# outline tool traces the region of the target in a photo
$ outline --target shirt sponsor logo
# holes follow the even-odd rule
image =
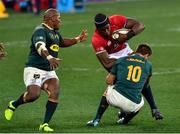
[[[59,38],[58,34],[55,34],[55,35],[51,33],[49,33],[49,35],[52,40],[56,39],[60,39]]]
[[[54,44],[50,46],[50,49],[53,51],[58,52],[59,50],[59,46],[56,44]]]

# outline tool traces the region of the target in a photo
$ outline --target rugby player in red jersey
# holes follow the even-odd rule
[[[99,13],[95,15],[94,21],[96,28],[92,38],[92,44],[98,59],[105,69],[109,72],[112,66],[116,61],[117,59],[122,57],[127,56],[133,52],[133,51],[129,46],[127,42],[128,40],[142,32],[145,28],[144,24],[134,19],[125,17],[126,16],[118,15],[113,15],[109,17],[108,18],[105,14]],[[152,115],[156,120],[163,119],[163,115],[159,112],[155,103],[154,98],[151,91],[150,85],[147,85],[143,87],[142,93],[148,102],[151,108],[152,114]],[[97,113],[95,118],[87,123],[88,126],[97,126],[103,114],[107,108],[109,104],[108,104],[104,92],[104,94],[101,99]],[[124,29],[122,28],[128,29],[126,34],[121,34],[116,32],[116,30],[120,29]],[[122,118],[124,114],[122,112],[120,115],[119,113],[119,118]],[[118,34],[115,37],[114,34]]]

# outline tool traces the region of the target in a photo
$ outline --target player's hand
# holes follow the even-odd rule
[[[86,29],[84,30],[82,30],[81,34],[75,38],[77,41],[77,43],[82,42],[87,40],[88,34]]]
[[[49,59],[50,66],[52,70],[54,70],[58,68],[59,64],[59,63],[61,59],[57,58],[52,57],[54,58]]]
[[[160,110],[156,109],[152,109],[152,117],[156,119],[157,120],[162,120],[164,117],[162,113],[158,111]]]
[[[7,54],[4,50],[4,44],[2,43],[0,43],[0,59],[2,59],[7,56]]]
[[[122,34],[117,32],[114,32],[112,35],[112,37],[116,43],[124,43],[127,39],[127,35],[126,34]]]

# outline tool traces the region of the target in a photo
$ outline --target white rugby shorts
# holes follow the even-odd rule
[[[122,95],[114,89],[114,85],[112,86],[108,86],[106,96],[107,102],[111,105],[115,107],[120,109],[121,111],[129,113],[130,112],[137,112],[144,104],[143,96],[140,103],[138,104],[135,103]]]
[[[119,58],[127,56],[134,51],[129,47],[128,43],[125,43],[126,46],[127,47],[115,53],[109,54],[109,58],[119,59]]]
[[[24,82],[26,86],[26,87],[30,85],[36,85],[41,87],[45,81],[49,79],[54,78],[58,79],[58,78],[55,71],[47,71],[32,67],[28,67],[24,68]]]

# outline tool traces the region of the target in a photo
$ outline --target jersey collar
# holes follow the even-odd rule
[[[53,30],[53,28],[52,28],[46,24],[44,23],[41,24],[51,30]]]

